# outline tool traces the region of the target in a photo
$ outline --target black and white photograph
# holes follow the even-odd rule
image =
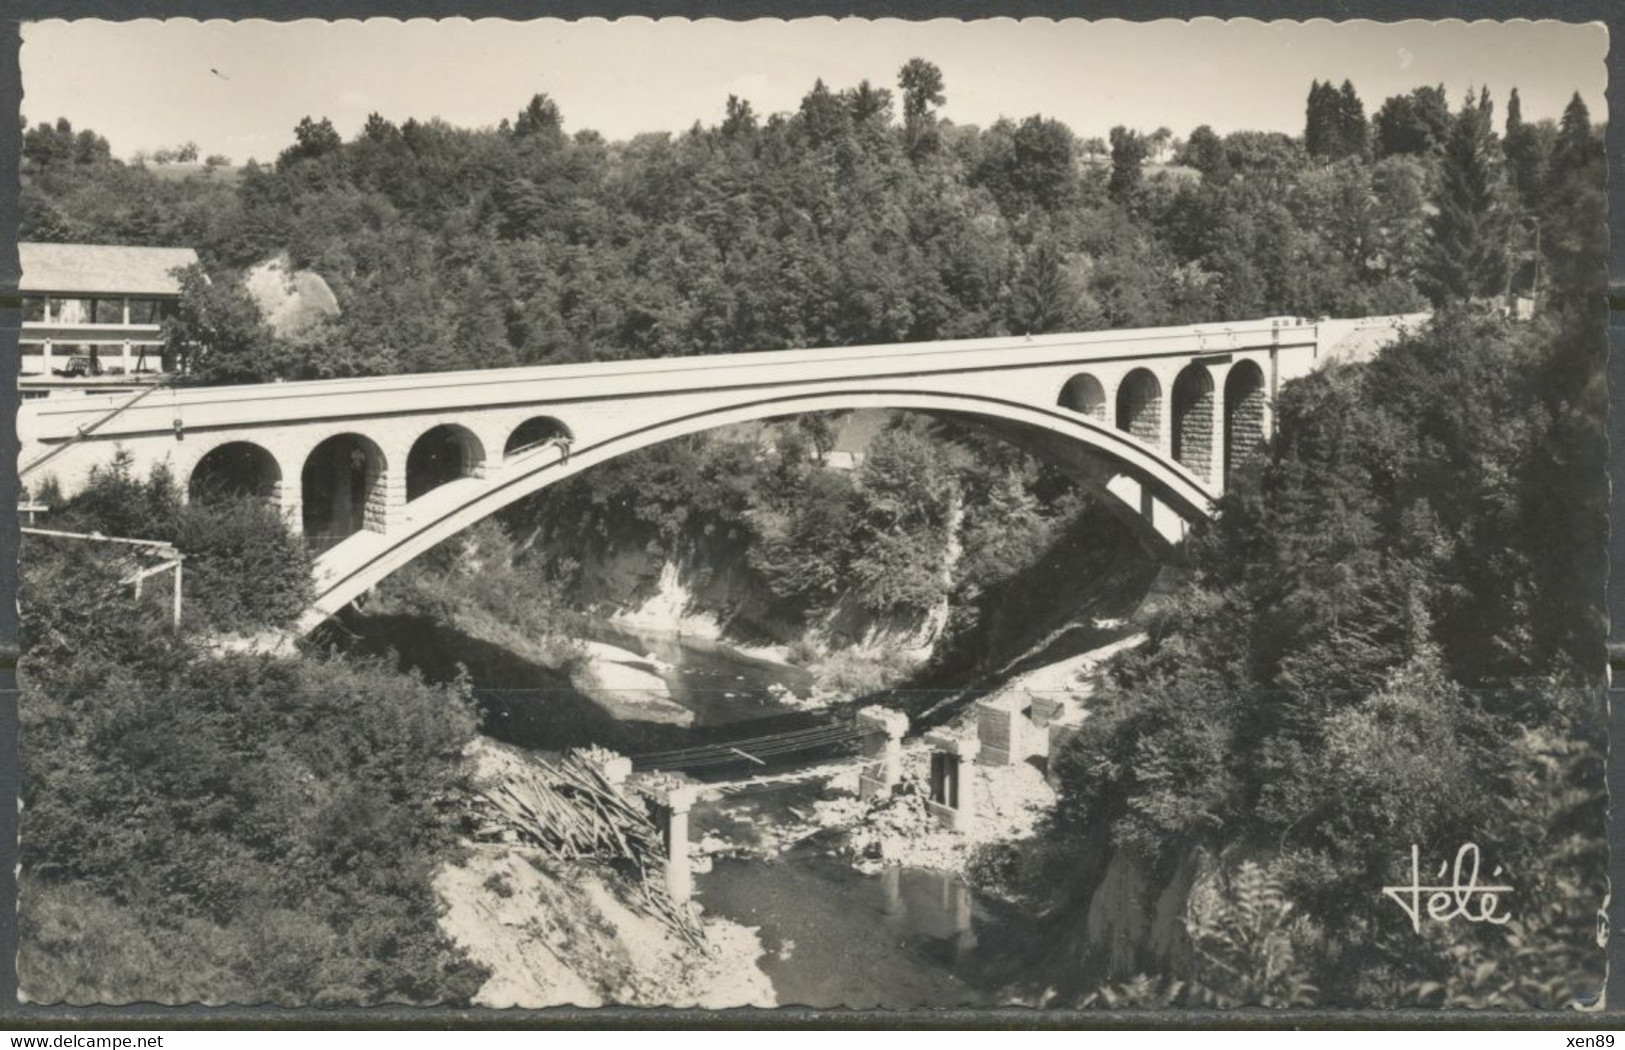
[[[818,1009],[1091,1011],[1598,1011],[1607,967],[1607,27],[1553,20],[445,19],[24,21],[15,328],[19,552],[17,980],[28,1006]]]

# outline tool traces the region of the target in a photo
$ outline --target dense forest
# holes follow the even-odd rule
[[[323,119],[305,119],[276,163],[176,172],[113,160],[93,133],[44,124],[26,132],[23,239],[195,246],[216,285],[229,289],[230,274],[283,250],[331,283],[344,313],[298,346],[273,346],[221,297],[198,296],[194,376],[204,380],[331,376],[1180,323],[1287,314],[1347,316],[1405,312],[1439,299],[1530,293],[1536,219],[1547,256],[1570,251],[1551,205],[1598,145],[1578,97],[1559,124],[1522,121],[1515,96],[1499,135],[1488,96],[1470,97],[1452,114],[1434,88],[1389,100],[1369,123],[1350,87],[1331,143],[1317,111],[1305,137],[1195,128],[1183,143],[1115,128],[1109,145],[1079,142],[1066,126],[1038,115],[977,130],[936,117],[946,89],[933,66],[912,62],[900,77],[902,121],[890,91],[867,84],[839,92],[816,83],[795,113],[758,117],[748,102],[731,97],[719,124],[610,144],[588,129],[568,135],[556,104],[538,95],[511,122],[483,131],[375,117],[348,143]]]
[[[190,167],[117,161],[97,134],[60,121],[25,131],[22,239],[196,246],[212,281],[194,275],[168,337],[191,382],[221,383],[1182,323],[1279,315],[1346,316],[1434,309],[1435,321],[1368,364],[1329,369],[1282,390],[1275,443],[1239,476],[1216,523],[1187,544],[1194,585],[1153,624],[1150,644],[1120,661],[1085,730],[1058,762],[1062,802],[1038,840],[984,857],[980,876],[1054,919],[1059,1001],[1081,1003],[1556,1004],[1592,990],[1602,958],[1588,947],[1603,886],[1602,702],[1604,157],[1578,94],[1558,120],[1524,121],[1515,91],[1500,122],[1486,90],[1452,104],[1435,86],[1388,98],[1370,115],[1352,84],[1310,86],[1304,134],[1116,129],[1100,142],[1040,115],[966,128],[939,116],[949,88],[929,61],[902,68],[897,88],[812,86],[794,113],[762,115],[730,96],[713,124],[608,143],[539,95],[496,129],[371,118],[351,142],[313,116],[274,163]],[[98,566],[31,547],[25,569],[25,943],[65,946],[92,922],[141,995],[141,964],[187,943],[208,968],[284,999],[466,998],[472,978],[434,933],[425,865],[448,844],[429,811],[474,723],[464,698],[362,662],[312,656],[253,661],[206,651],[194,626],[127,637],[119,610],[70,600]],[[887,613],[941,600],[939,566],[955,533],[965,548],[955,607],[969,608],[1034,564],[1090,503],[1056,468],[967,427],[900,418],[854,474],[815,469],[828,420],[774,427],[773,449],[698,436],[604,464],[508,514],[511,534],[573,537],[572,557],[612,543],[654,543],[701,560],[728,546],[757,582],[764,616],[811,619],[853,593]],[[1211,876],[1192,897],[1190,956],[1176,976],[1096,983],[1078,926],[1107,859],[1122,853],[1165,873],[1200,850]],[[1474,840],[1519,880],[1514,926],[1431,926],[1423,938],[1377,896],[1415,841],[1432,857]],[[233,276],[281,252],[329,281],[342,313],[294,339],[273,335]],[[238,507],[213,562],[218,582],[265,598],[217,615],[247,628],[285,618],[303,553],[256,563],[240,539],[266,526]],[[87,527],[148,507],[143,536],[213,535],[156,480],[112,470],[66,511]],[[268,904],[306,916],[282,941],[253,924]],[[424,777],[412,783],[375,756],[394,747]],[[47,987],[82,991],[64,962]],[[335,705],[378,713],[364,720],[328,715]],[[263,972],[262,945],[286,968]],[[241,775],[249,751],[266,775]]]

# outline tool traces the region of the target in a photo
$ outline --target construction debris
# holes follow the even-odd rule
[[[608,780],[586,755],[572,754],[556,765],[531,757],[481,795],[519,836],[557,862],[593,860],[624,869],[631,878],[633,905],[697,948],[705,946],[705,938],[690,908],[674,903],[665,890],[665,850],[662,836],[640,799],[630,797]]]

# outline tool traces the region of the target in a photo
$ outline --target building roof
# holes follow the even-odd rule
[[[170,271],[199,262],[195,249],[180,248],[42,243],[20,243],[18,247],[22,272],[19,291],[23,293],[76,293],[93,295],[174,296],[180,293],[179,283]]]

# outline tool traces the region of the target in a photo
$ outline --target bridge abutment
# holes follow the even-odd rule
[[[973,764],[980,750],[980,741],[974,736],[966,737],[939,731],[926,735],[926,742],[932,749],[930,791],[927,808],[946,828],[963,833],[971,831],[975,826],[977,817],[975,801]]]
[[[865,763],[860,772],[859,795],[863,799],[890,794],[901,780],[901,745],[910,724],[907,716],[897,711],[879,706],[869,706],[859,710],[856,715],[857,726],[863,733],[861,745]]]

